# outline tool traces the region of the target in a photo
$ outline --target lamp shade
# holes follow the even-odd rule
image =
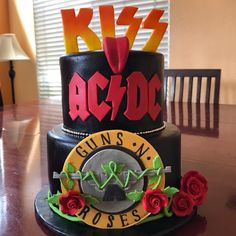
[[[23,60],[28,60],[29,58],[25,53],[18,42],[15,34],[1,34],[0,37],[0,61],[4,61]]]

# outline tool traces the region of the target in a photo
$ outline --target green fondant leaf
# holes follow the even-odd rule
[[[124,164],[118,163],[117,164],[117,168],[116,173],[120,174],[124,168],[126,166]]]
[[[99,200],[93,196],[89,195],[85,195],[84,193],[83,197],[84,196],[86,203],[90,205],[94,205],[99,203]]]
[[[165,207],[163,211],[165,216],[168,217],[170,217],[174,214],[172,213],[174,212],[170,211],[169,207],[170,208],[170,206],[168,207]]]
[[[70,173],[74,173],[75,171],[75,170],[72,164],[71,163],[67,163],[67,171]]]
[[[72,189],[74,185],[74,181],[73,180],[69,180],[67,181],[69,190],[71,190]]]
[[[52,204],[59,205],[59,198],[61,194],[58,190],[57,194],[56,194],[49,196],[48,197],[48,202]]]
[[[155,190],[159,185],[161,180],[161,176],[158,176],[158,179],[156,183],[152,188],[152,190]]]
[[[110,168],[108,164],[101,164],[101,168],[102,168],[104,172],[108,174],[112,172],[111,171]]]
[[[128,199],[132,200],[134,202],[140,201],[141,200],[144,193],[142,192],[144,191],[136,191],[135,189],[135,191],[127,193],[126,195]]]
[[[149,178],[148,185],[152,185],[158,181],[158,176],[154,175],[156,176],[152,176]]]
[[[64,189],[68,190],[67,183],[66,185],[66,180],[62,180],[62,178],[60,181],[64,188]]]
[[[160,213],[156,215],[152,215],[146,218],[139,223],[136,225],[138,225],[152,221],[160,219],[164,217],[165,216],[163,212]]]
[[[171,197],[178,192],[180,191],[178,189],[174,187],[169,187],[169,186],[165,188],[163,192],[169,197]]]
[[[161,167],[162,166],[160,157],[158,156],[156,156],[153,161],[153,169],[157,169]]]

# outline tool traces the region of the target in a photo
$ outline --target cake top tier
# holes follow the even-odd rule
[[[66,55],[60,58],[60,64],[62,83],[62,94],[63,118],[64,128],[76,132],[89,134],[108,129],[121,129],[139,133],[153,132],[163,127],[162,112],[162,87],[164,63],[164,59],[163,54],[139,51],[129,51],[128,57],[123,69],[120,73],[115,75],[104,51],[96,51],[94,52],[88,52]]]
[[[100,23],[102,39],[101,40],[89,26],[93,16],[93,9],[89,8],[81,8],[76,16],[74,9],[61,10],[62,16],[64,32],[65,47],[67,55],[60,58],[60,62],[62,85],[63,120],[64,130],[74,134],[85,135],[91,134],[102,130],[121,129],[137,133],[152,133],[164,127],[162,116],[162,87],[164,64],[164,59],[162,55],[155,52],[167,28],[167,23],[159,21],[164,12],[163,10],[153,9],[147,14],[146,18],[134,16],[139,8],[128,6],[124,7],[115,22],[114,7],[109,5],[99,6]],[[151,35],[144,45],[143,50],[135,51],[131,50],[140,26],[144,29],[152,29]],[[115,24],[127,26],[127,30],[122,37],[116,37]],[[81,37],[87,45],[89,51],[84,53],[78,52],[79,47],[77,37]]]
[[[64,34],[65,49],[66,53],[75,53],[79,52],[79,46],[77,41],[77,37],[81,37],[87,46],[90,51],[98,50],[102,50],[102,42],[106,37],[113,38],[117,37],[115,30],[115,25],[121,25],[128,26],[124,36],[128,38],[129,48],[131,50],[136,37],[138,32],[140,28],[152,30],[151,34],[143,46],[142,51],[155,52],[157,49],[161,41],[166,30],[168,24],[165,22],[160,22],[160,18],[161,18],[165,10],[154,9],[150,10],[149,14],[145,17],[136,17],[135,15],[138,10],[138,7],[129,6],[125,6],[120,13],[118,17],[115,22],[114,9],[112,5],[104,5],[99,7],[100,25],[102,37],[102,41],[98,36],[89,26],[92,20],[93,16],[93,8],[81,8],[76,16],[75,9],[69,9],[61,10]]]

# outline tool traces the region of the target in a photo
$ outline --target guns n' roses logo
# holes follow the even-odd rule
[[[60,210],[70,215],[74,215],[87,224],[99,228],[123,228],[131,226],[140,222],[150,214],[144,206],[142,202],[143,197],[147,191],[157,189],[163,189],[165,184],[165,179],[163,165],[161,160],[155,149],[143,138],[135,134],[126,131],[118,130],[111,130],[96,133],[84,139],[77,145],[76,145],[67,158],[64,164],[63,171],[56,177],[60,178],[62,191],[60,198]]]

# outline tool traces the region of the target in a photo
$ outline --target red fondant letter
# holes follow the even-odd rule
[[[103,101],[99,104],[99,100],[98,87],[104,90],[108,83],[108,81],[103,75],[98,72],[97,72],[89,79],[88,84],[88,98],[89,102],[88,103],[89,111],[100,121],[104,118],[111,108],[110,106]]]
[[[84,122],[90,115],[90,114],[87,110],[87,101],[86,82],[76,73],[75,72],[69,84],[69,114],[72,120],[74,120],[79,116]]]
[[[127,97],[127,108],[124,114],[129,120],[138,120],[142,119],[145,114],[146,114],[148,109],[147,105],[148,103],[148,85],[147,81],[141,72],[133,72],[127,79],[128,86]]]
[[[156,102],[156,95],[160,89],[161,88],[161,84],[158,76],[155,74],[151,79],[149,82],[149,97],[148,110],[149,114],[153,120],[155,120],[160,112],[161,108],[161,106],[157,103]]]
[[[115,120],[115,118],[119,109],[122,99],[126,90],[126,88],[125,87],[121,87],[121,83],[122,77],[121,75],[113,75],[115,76],[111,76],[110,86],[109,87],[108,94],[106,100],[107,101],[112,102],[112,111],[111,120]]]

